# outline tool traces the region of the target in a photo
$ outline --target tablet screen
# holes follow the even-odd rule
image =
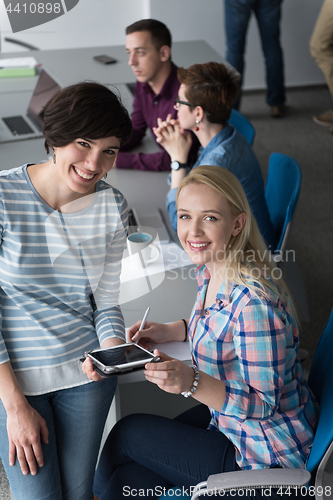
[[[124,344],[113,348],[97,351],[90,353],[91,357],[92,356],[106,366],[117,366],[129,363],[143,361],[147,362],[155,357],[154,355],[142,349],[136,344]]]

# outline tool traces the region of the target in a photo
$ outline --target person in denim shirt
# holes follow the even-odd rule
[[[216,165],[227,169],[233,173],[241,183],[262,235],[268,246],[274,247],[274,231],[269,215],[264,193],[264,184],[261,169],[254,152],[244,136],[227,123],[233,106],[239,92],[239,86],[235,72],[226,68],[223,64],[211,62],[203,64],[195,64],[186,69],[178,68],[178,78],[181,84],[179,91],[179,98],[175,102],[175,107],[178,112],[177,121],[169,115],[165,121],[158,119],[158,127],[154,129],[157,140],[166,150],[171,158],[171,188],[167,195],[167,206],[173,230],[177,230],[177,221],[176,198],[178,187],[188,171],[188,155],[192,142],[190,130],[195,133],[202,147],[201,153],[193,168],[202,165]]]

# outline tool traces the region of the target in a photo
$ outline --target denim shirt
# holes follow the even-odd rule
[[[258,161],[251,147],[242,134],[228,123],[209,143],[205,148],[201,150],[199,157],[193,168],[202,165],[216,165],[227,169],[233,173],[241,183],[247,197],[250,207],[259,227],[260,231],[268,246],[271,245],[274,249],[274,230],[269,215],[264,192],[264,184],[261,169]],[[166,201],[171,223],[174,230],[177,230],[177,212],[176,203],[177,187],[168,192]]]

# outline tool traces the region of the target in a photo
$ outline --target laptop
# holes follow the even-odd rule
[[[163,217],[159,209],[153,214],[141,215],[139,217],[134,207],[133,207],[128,210],[129,224],[129,234],[137,231],[137,227],[144,226],[153,228],[157,231],[160,243],[166,243],[170,242],[170,235],[166,226],[164,222]]]
[[[40,73],[26,112],[25,114],[17,114],[1,116],[0,123],[0,143],[9,142],[20,140],[42,137],[44,107],[50,99],[57,91],[61,89],[61,85],[47,70],[43,68]],[[17,103],[10,102],[10,107],[14,108]]]

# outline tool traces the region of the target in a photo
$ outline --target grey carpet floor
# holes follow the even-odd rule
[[[254,148],[266,179],[269,157],[272,152],[288,154],[296,159],[301,166],[303,178],[301,192],[291,231],[288,247],[295,250],[296,260],[304,282],[310,316],[309,323],[303,323],[300,338],[301,347],[309,351],[309,356],[304,363],[304,368],[308,370],[319,339],[333,305],[333,272],[330,260],[333,247],[333,198],[332,194],[333,182],[333,134],[329,133],[327,128],[315,124],[312,119],[313,115],[333,107],[329,91],[324,87],[289,89],[287,93],[288,104],[285,118],[274,119],[270,117],[263,92],[248,92],[244,94],[240,111],[247,116],[256,129]],[[10,500],[8,482],[0,463],[0,500]]]
[[[1,462],[1,459],[0,462],[0,500],[10,500],[11,498],[10,492],[9,489],[9,484]]]

